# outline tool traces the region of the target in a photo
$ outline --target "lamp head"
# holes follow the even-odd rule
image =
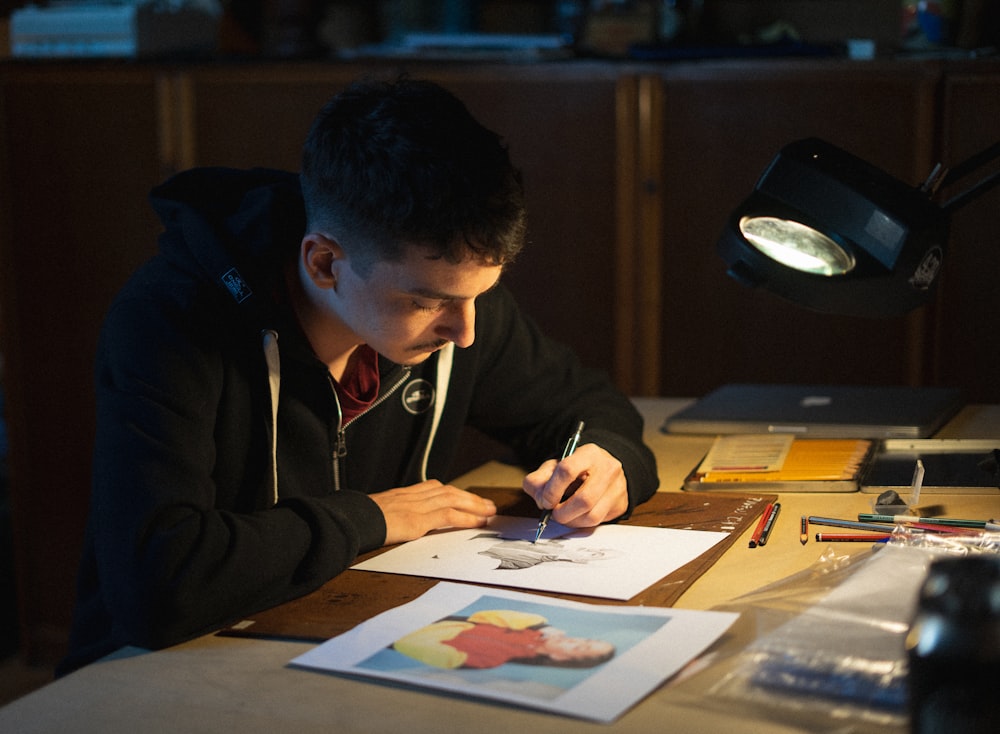
[[[907,185],[864,161],[824,141],[814,138],[797,141],[783,148],[760,177],[752,193],[731,215],[717,247],[728,266],[729,274],[744,284],[764,288],[789,300],[818,311],[853,316],[898,316],[920,305],[929,298],[941,265],[948,237],[949,218],[924,190]]]

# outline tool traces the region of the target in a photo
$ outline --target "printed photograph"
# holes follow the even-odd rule
[[[522,706],[587,720],[610,722],[673,675],[722,635],[738,615],[731,613],[610,604],[593,604],[505,589],[441,582],[414,600],[388,610],[293,659],[291,664],[320,671],[341,673]]]
[[[554,698],[590,677],[618,654],[624,653],[668,623],[668,618],[604,613],[598,610],[571,609],[534,602],[517,602],[507,598],[484,596],[473,604],[449,616],[401,636],[392,645],[360,663],[359,667],[470,686],[495,689],[516,688],[521,694],[542,699]]]

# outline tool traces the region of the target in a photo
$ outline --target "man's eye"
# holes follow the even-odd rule
[[[437,311],[444,307],[444,301],[426,301],[415,299],[412,302],[415,308],[422,311]]]

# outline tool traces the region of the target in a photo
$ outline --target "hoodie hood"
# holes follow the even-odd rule
[[[220,287],[238,304],[251,311],[265,309],[264,298],[273,275],[281,271],[281,256],[296,249],[305,231],[305,216],[298,174],[267,169],[240,170],[225,168],[197,168],[177,174],[151,191],[150,202],[166,228],[159,241],[161,253],[178,267]]]
[[[305,229],[305,217],[298,175],[266,169],[244,171],[225,168],[199,168],[180,173],[152,190],[149,200],[166,228],[159,241],[161,253],[175,265],[199,279],[217,285],[248,316],[252,327],[259,331],[268,378],[267,387],[271,402],[270,453],[272,504],[279,500],[277,452],[281,365],[271,292],[275,274],[282,273],[282,258],[296,249]]]

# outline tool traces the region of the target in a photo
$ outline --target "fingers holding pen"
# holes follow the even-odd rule
[[[552,519],[561,524],[573,527],[590,527],[619,517],[628,510],[627,484],[621,463],[605,450],[594,444],[587,444],[560,461],[550,460],[526,476],[523,482],[524,491],[535,500],[540,509],[553,509]]]

